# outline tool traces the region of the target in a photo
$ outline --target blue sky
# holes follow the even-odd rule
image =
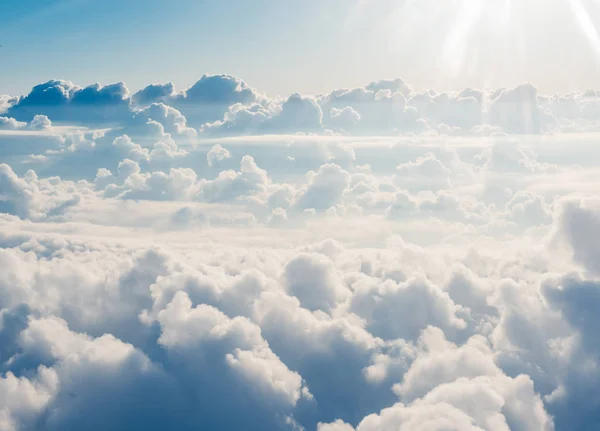
[[[5,0],[0,5],[0,93],[21,94],[35,84],[53,78],[67,79],[83,85],[92,82],[109,83],[124,80],[133,91],[151,82],[174,81],[180,89],[189,85],[204,73],[229,73],[240,77],[267,94],[318,93],[341,87],[352,87],[383,78],[401,77],[417,88],[457,89],[468,86],[496,88],[528,81],[549,92],[595,87],[600,43],[596,29],[599,7],[593,0],[527,0],[519,3],[460,0],[446,2],[399,0],[259,0],[255,1],[215,0],[127,0]],[[499,5],[508,10],[504,21]]]
[[[24,91],[33,84],[49,78],[59,77],[79,82],[124,80],[132,87],[141,86],[149,82],[174,80],[180,85],[190,84],[204,72],[237,74],[257,86],[276,92],[289,92],[293,81],[297,90],[324,90],[334,81],[346,81],[351,84],[365,78],[350,73],[346,79],[337,76],[321,77],[323,70],[333,68],[340,55],[352,54],[353,48],[339,52],[341,34],[339,28],[340,0],[324,7],[316,0],[283,2],[264,0],[250,2],[177,0],[166,2],[153,0],[107,1],[55,1],[28,0],[3,2],[0,8],[0,21],[3,49],[0,91],[5,92]]]

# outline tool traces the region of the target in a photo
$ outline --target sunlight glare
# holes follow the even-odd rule
[[[392,13],[388,13],[381,25],[387,35],[388,51],[392,62],[396,57],[411,58],[423,64],[426,72],[432,74],[438,85],[442,86],[467,76],[478,79],[483,83],[494,82],[494,78],[511,77],[513,82],[527,79],[532,73],[543,74],[543,64],[554,64],[558,53],[562,51],[569,55],[574,51],[569,48],[575,46],[580,59],[587,55],[578,38],[585,38],[590,47],[587,52],[600,62],[600,38],[590,6],[583,0],[462,0],[449,0],[442,2],[431,0],[398,0]],[[376,0],[356,0],[351,14],[353,18],[359,18],[363,9],[374,7]],[[380,0],[387,3],[393,0]]]
[[[581,0],[569,0],[570,5],[579,25],[580,29],[588,40],[596,56],[596,60],[600,60],[600,37],[596,28],[591,18],[589,13],[581,2]]]

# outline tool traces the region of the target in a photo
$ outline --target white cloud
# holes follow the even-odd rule
[[[296,257],[288,262],[285,267],[284,272],[285,284],[290,295],[297,297],[303,307],[310,310],[322,310],[327,312],[334,308],[338,302],[342,301],[347,297],[349,293],[342,283],[335,271],[333,264],[324,256],[316,254],[304,254]]]
[[[513,89],[502,90],[492,95],[492,101],[488,110],[487,115],[491,124],[500,126],[506,133],[539,133],[547,128],[554,120],[539,104],[537,96],[537,89],[533,86],[529,84],[519,86]]]
[[[36,130],[45,130],[50,129],[52,128],[52,124],[50,120],[47,116],[43,115],[36,115],[33,119],[30,124],[31,129]]]
[[[207,158],[208,166],[211,167],[217,162],[232,157],[229,151],[221,146],[220,144],[216,144],[211,148],[207,154]]]
[[[26,127],[27,123],[23,122],[16,121],[14,118],[4,117],[0,117],[0,129],[5,130],[17,130]]]
[[[395,182],[402,187],[410,189],[423,190],[437,190],[451,188],[450,175],[451,171],[439,160],[431,153],[427,153],[425,156],[417,158],[416,160],[401,164],[397,166],[396,171]]]
[[[158,320],[162,328],[162,334],[158,341],[162,345],[173,351],[178,355],[191,355],[193,360],[199,362],[195,365],[200,370],[203,365],[210,366],[212,361],[210,357],[202,357],[213,352],[202,352],[208,349],[217,351],[219,355],[224,355],[225,363],[234,373],[238,373],[249,383],[249,389],[253,388],[271,404],[279,403],[294,405],[302,395],[302,379],[300,375],[289,370],[269,348],[265,340],[261,337],[260,328],[244,317],[230,319],[217,309],[203,304],[193,308],[190,300],[184,292],[178,292],[168,306],[158,314]],[[212,347],[216,343],[222,345]]]
[[[600,229],[600,200],[596,198],[573,197],[559,202],[555,211],[556,223],[556,231],[557,239],[561,239],[565,241],[567,246],[572,250],[574,259],[589,271],[597,275],[600,274],[600,249],[593,233]]]
[[[192,128],[187,127],[187,119],[176,109],[162,103],[155,103],[138,111],[133,116],[130,125],[127,126],[126,133],[146,135],[151,133],[152,129],[156,129],[153,124],[159,123],[162,127],[165,133],[177,135],[192,136],[196,136],[196,131]],[[144,130],[145,128],[149,131]]]
[[[240,171],[222,171],[216,179],[212,180],[201,180],[198,185],[198,198],[210,202],[231,199],[258,191],[264,188],[270,181],[266,172],[257,165],[252,157],[245,155],[240,162]]]
[[[330,114],[332,124],[336,125],[342,129],[351,129],[360,123],[361,117],[359,113],[355,111],[352,107],[347,106],[342,109],[332,108]]]
[[[335,164],[326,164],[321,166],[317,172],[311,171],[306,174],[308,183],[306,187],[300,194],[296,202],[296,207],[301,210],[308,209],[313,209],[323,211],[338,203],[349,184],[350,180],[350,175],[339,166]]]
[[[450,429],[471,430],[593,430],[598,422],[598,339],[600,198],[597,135],[565,135],[594,129],[597,93],[542,97],[531,85],[491,92],[470,88],[458,93],[415,92],[401,80],[378,81],[359,89],[337,90],[325,95],[269,99],[233,76],[208,74],[186,91],[178,92],[172,83],[151,85],[130,98],[125,85],[79,87],[63,80],[42,84],[25,97],[5,103],[9,110],[0,122],[0,430],[119,429],[317,429],[321,431]]]

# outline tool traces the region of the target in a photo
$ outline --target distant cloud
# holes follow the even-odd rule
[[[534,85],[526,84],[513,88],[490,91],[467,88],[459,92],[414,91],[401,79],[376,81],[360,88],[336,90],[314,97],[294,93],[286,99],[268,98],[239,78],[229,75],[204,75],[188,89],[177,91],[173,83],[151,84],[131,95],[124,83],[102,86],[98,84],[80,87],[68,81],[54,80],[35,86],[29,94],[18,98],[0,96],[0,112],[3,116],[23,122],[30,122],[35,115],[46,115],[51,121],[96,127],[100,125],[114,126],[128,124],[133,116],[152,109],[157,117],[156,106],[166,106],[184,116],[187,129],[199,129],[211,135],[294,133],[335,133],[365,135],[435,132],[444,135],[479,135],[487,128],[513,134],[541,134],[551,132],[580,132],[600,130],[600,96],[594,91],[561,95],[539,95]]]
[[[22,121],[31,121],[35,115],[45,115],[55,122],[66,122],[78,124],[112,124],[120,122],[129,111],[129,92],[124,83],[120,83],[104,86],[93,84],[83,88],[76,86],[68,81],[52,80],[34,87],[29,94],[18,99],[7,111],[6,115]]]
[[[152,84],[134,94],[131,99],[134,105],[142,108],[154,103],[163,103],[174,107],[184,114],[188,121],[196,127],[223,119],[223,116],[230,106],[240,103],[245,105],[259,102],[263,97],[256,91],[239,78],[229,75],[203,75],[196,83],[189,88],[177,93],[173,83],[159,84]]]

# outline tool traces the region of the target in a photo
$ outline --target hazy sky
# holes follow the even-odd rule
[[[204,73],[229,73],[241,77],[251,85],[271,95],[285,95],[292,92],[313,93],[360,85],[383,78],[401,77],[415,88],[458,89],[466,86],[495,88],[529,81],[545,92],[556,92],[600,87],[599,68],[600,41],[597,31],[600,21],[600,3],[595,0],[213,0],[2,0],[0,8],[0,93],[19,94],[26,92],[35,84],[54,78],[67,79],[82,85],[97,81],[103,84],[124,80],[132,91],[152,82],[173,81],[182,90]]]

